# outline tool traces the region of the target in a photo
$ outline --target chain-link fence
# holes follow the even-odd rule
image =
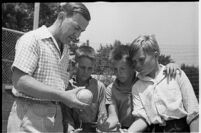
[[[5,28],[2,28],[2,83],[5,84],[9,84],[13,83],[11,81],[11,70],[10,68],[14,59],[15,49],[15,45],[17,40],[20,36],[24,34],[25,33],[21,32],[18,31]]]
[[[15,51],[15,45],[17,40],[20,36],[24,34],[25,33],[21,32],[5,28],[2,28],[2,132],[4,133],[4,132],[6,133],[7,124],[7,120],[11,109],[11,107],[13,103],[14,98],[8,93],[5,91],[10,92],[12,82],[11,79],[11,66],[14,59]]]

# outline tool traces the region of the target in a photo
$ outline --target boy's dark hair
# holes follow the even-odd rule
[[[92,47],[83,45],[84,46],[81,46],[76,50],[75,55],[75,61],[77,62],[80,57],[87,57],[94,61],[95,59],[95,51]]]
[[[130,57],[129,54],[130,46],[128,45],[118,44],[120,45],[116,45],[111,51],[109,56],[109,60],[112,62],[117,61],[121,61],[119,60],[125,59],[125,61],[129,64],[127,65],[132,66],[132,62]]]
[[[67,17],[71,17],[74,13],[79,13],[88,21],[92,20],[91,19],[91,17],[89,11],[85,5],[80,2],[69,2],[65,3],[62,3],[61,2],[59,11],[63,11],[67,13]]]

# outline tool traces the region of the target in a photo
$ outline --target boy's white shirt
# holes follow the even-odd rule
[[[143,117],[146,121],[147,123],[152,124],[165,124],[165,120],[178,119],[187,116],[187,123],[190,123],[192,119],[198,115],[198,111],[199,112],[197,99],[194,98],[192,90],[192,89],[188,87],[193,87],[188,84],[187,89],[181,91],[180,83],[177,81],[185,81],[187,77],[183,71],[181,77],[176,77],[176,79],[168,82],[166,77],[163,73],[164,68],[166,67],[160,64],[161,69],[155,79],[153,79],[147,76],[143,76],[138,73],[138,75],[137,75],[139,79],[134,85],[132,88],[133,101],[134,107],[132,114],[135,116],[139,117]],[[190,103],[183,103],[184,92],[188,91],[186,92],[191,93],[192,93],[192,104],[195,106],[190,106],[190,110],[189,108],[187,112],[183,106]],[[185,94],[187,95],[187,99],[189,98],[189,94]]]

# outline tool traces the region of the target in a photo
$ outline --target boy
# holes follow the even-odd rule
[[[175,79],[169,81],[164,73],[164,66],[158,63],[158,59],[160,52],[158,44],[154,36],[150,35],[143,35],[145,36],[140,36],[133,41],[131,45],[131,54],[132,60],[135,66],[136,71],[140,72],[137,77],[140,79],[136,82],[132,88],[133,102],[133,116],[137,118],[134,122],[130,127],[128,131],[133,133],[136,132],[144,131],[148,125],[154,124],[153,125],[155,132],[189,132],[189,125],[191,132],[198,132],[198,119],[199,115],[198,103],[191,84],[185,73],[181,69],[181,75],[179,76],[177,74]]]
[[[102,130],[109,131],[116,131],[118,127],[118,123],[120,123],[122,129],[128,129],[135,119],[132,115],[132,106],[131,89],[133,85],[136,81],[137,80],[136,75],[136,73],[133,67],[131,59],[129,55],[130,47],[129,45],[118,45],[111,51],[110,55],[110,59],[113,65],[114,73],[116,77],[116,80],[106,88],[106,106],[108,110],[108,117],[105,123],[101,125]],[[170,63],[167,67],[168,71],[172,70],[177,69],[177,65]]]
[[[103,125],[101,125],[102,130],[109,131],[115,131],[117,127],[118,123],[121,123],[122,128],[128,128],[130,125],[134,120],[134,118],[131,113],[131,96],[131,88],[136,79],[135,72],[132,67],[132,63],[129,57],[129,46],[127,45],[118,45],[111,51],[109,59],[110,59],[113,65],[114,73],[116,77],[116,80],[106,88],[106,106],[108,110],[108,117],[106,121]]]
[[[65,131],[70,132],[75,132],[81,129],[82,127],[82,132],[96,132],[96,128],[98,123],[99,123],[99,118],[103,117],[104,114],[106,118],[105,97],[105,87],[103,83],[91,77],[91,76],[95,62],[95,52],[93,48],[89,46],[80,46],[76,51],[75,59],[75,63],[74,70],[70,70],[75,72],[70,81],[67,90],[72,90],[75,86],[78,87],[84,87],[92,92],[93,96],[93,98],[91,106],[82,110],[67,107],[67,106],[63,107],[63,119],[65,130]]]

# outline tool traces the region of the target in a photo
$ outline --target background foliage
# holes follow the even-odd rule
[[[26,32],[32,30],[33,28],[34,3],[2,3],[2,27],[18,30],[24,32]],[[39,22],[39,27],[43,25],[49,26],[56,20],[57,14],[57,8],[59,5],[59,3],[40,3],[40,7]]]

